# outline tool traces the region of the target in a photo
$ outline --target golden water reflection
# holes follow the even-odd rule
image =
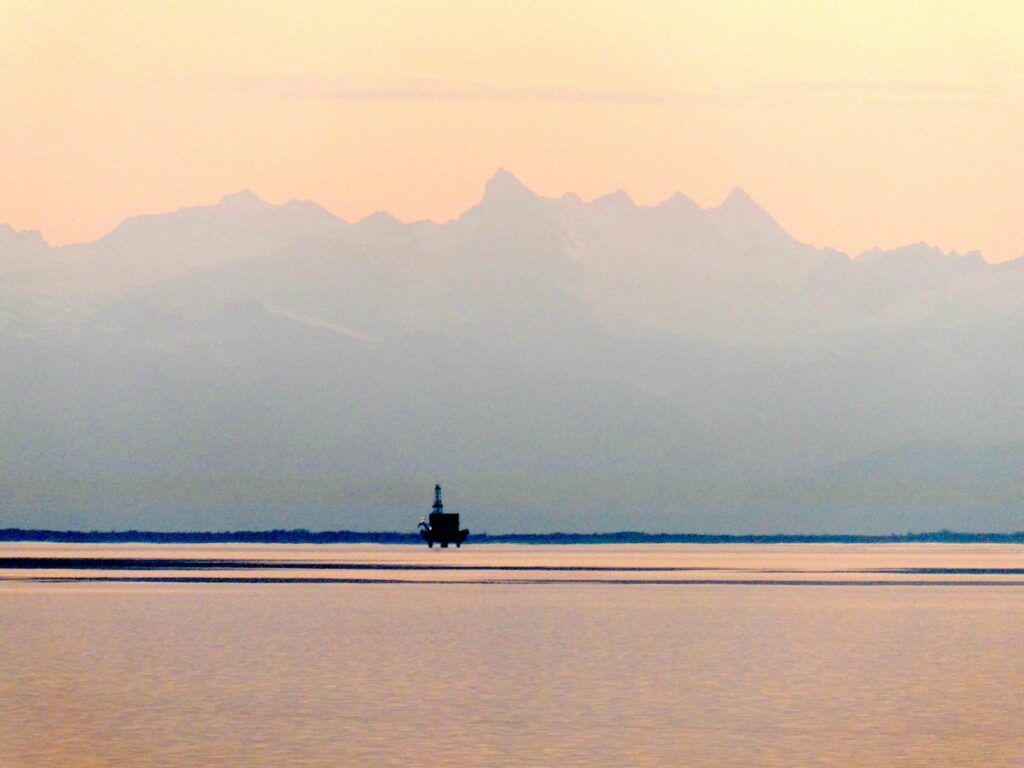
[[[313,766],[343,765],[504,766],[538,765],[839,766],[1020,765],[1024,754],[1024,653],[1024,588],[1019,574],[969,573],[965,581],[1005,579],[1004,585],[830,585],[821,577],[840,571],[873,571],[842,580],[909,568],[951,571],[912,577],[957,582],[963,570],[1024,569],[1023,547],[937,545],[854,547],[839,545],[752,546],[472,547],[442,552],[404,547],[76,547],[4,545],[0,557],[59,556],[275,561],[289,565],[275,576],[392,579],[392,583],[316,583],[32,581],[5,579],[209,575],[264,578],[266,569],[148,570],[6,569],[0,582],[0,765]],[[651,584],[642,580],[763,576],[762,570],[802,581],[798,587],[742,584]],[[387,570],[386,565],[464,565],[498,570]],[[292,567],[296,562],[359,565],[339,573]],[[582,570],[513,570],[521,565]],[[524,583],[483,583],[507,575]]]

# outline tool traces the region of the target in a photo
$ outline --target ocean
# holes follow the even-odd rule
[[[1011,545],[742,545],[480,546],[457,549],[398,546],[0,544],[0,766],[672,766],[1024,766],[1024,547]]]

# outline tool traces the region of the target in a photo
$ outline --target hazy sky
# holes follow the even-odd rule
[[[214,201],[228,191],[249,187],[271,202],[310,197],[349,219],[384,208],[404,219],[454,217],[478,198],[484,181],[501,165],[546,196],[575,191],[587,199],[623,187],[640,203],[657,203],[679,188],[704,205],[717,204],[733,186],[743,186],[799,239],[851,251],[921,240],[956,250],[981,249],[991,261],[1024,255],[1024,3],[1019,0],[940,0],[608,1],[270,1],[160,0],[90,1],[0,0],[0,222],[42,231],[53,244],[93,239],[128,215]]]

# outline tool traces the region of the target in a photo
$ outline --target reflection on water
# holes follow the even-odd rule
[[[0,766],[93,765],[384,765],[1019,766],[1024,758],[1024,656],[1019,651],[1024,624],[1024,549],[1004,546],[740,546],[478,547],[448,552],[402,547],[129,547],[0,545]],[[278,577],[340,579],[339,583],[253,583]],[[146,582],[150,578],[236,578],[242,581]]]

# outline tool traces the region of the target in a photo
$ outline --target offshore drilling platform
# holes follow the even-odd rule
[[[469,529],[459,529],[460,517],[458,513],[445,513],[443,509],[441,485],[437,484],[435,488],[435,497],[431,513],[419,522],[419,533],[431,549],[437,542],[443,549],[453,542],[459,548],[469,535]]]

